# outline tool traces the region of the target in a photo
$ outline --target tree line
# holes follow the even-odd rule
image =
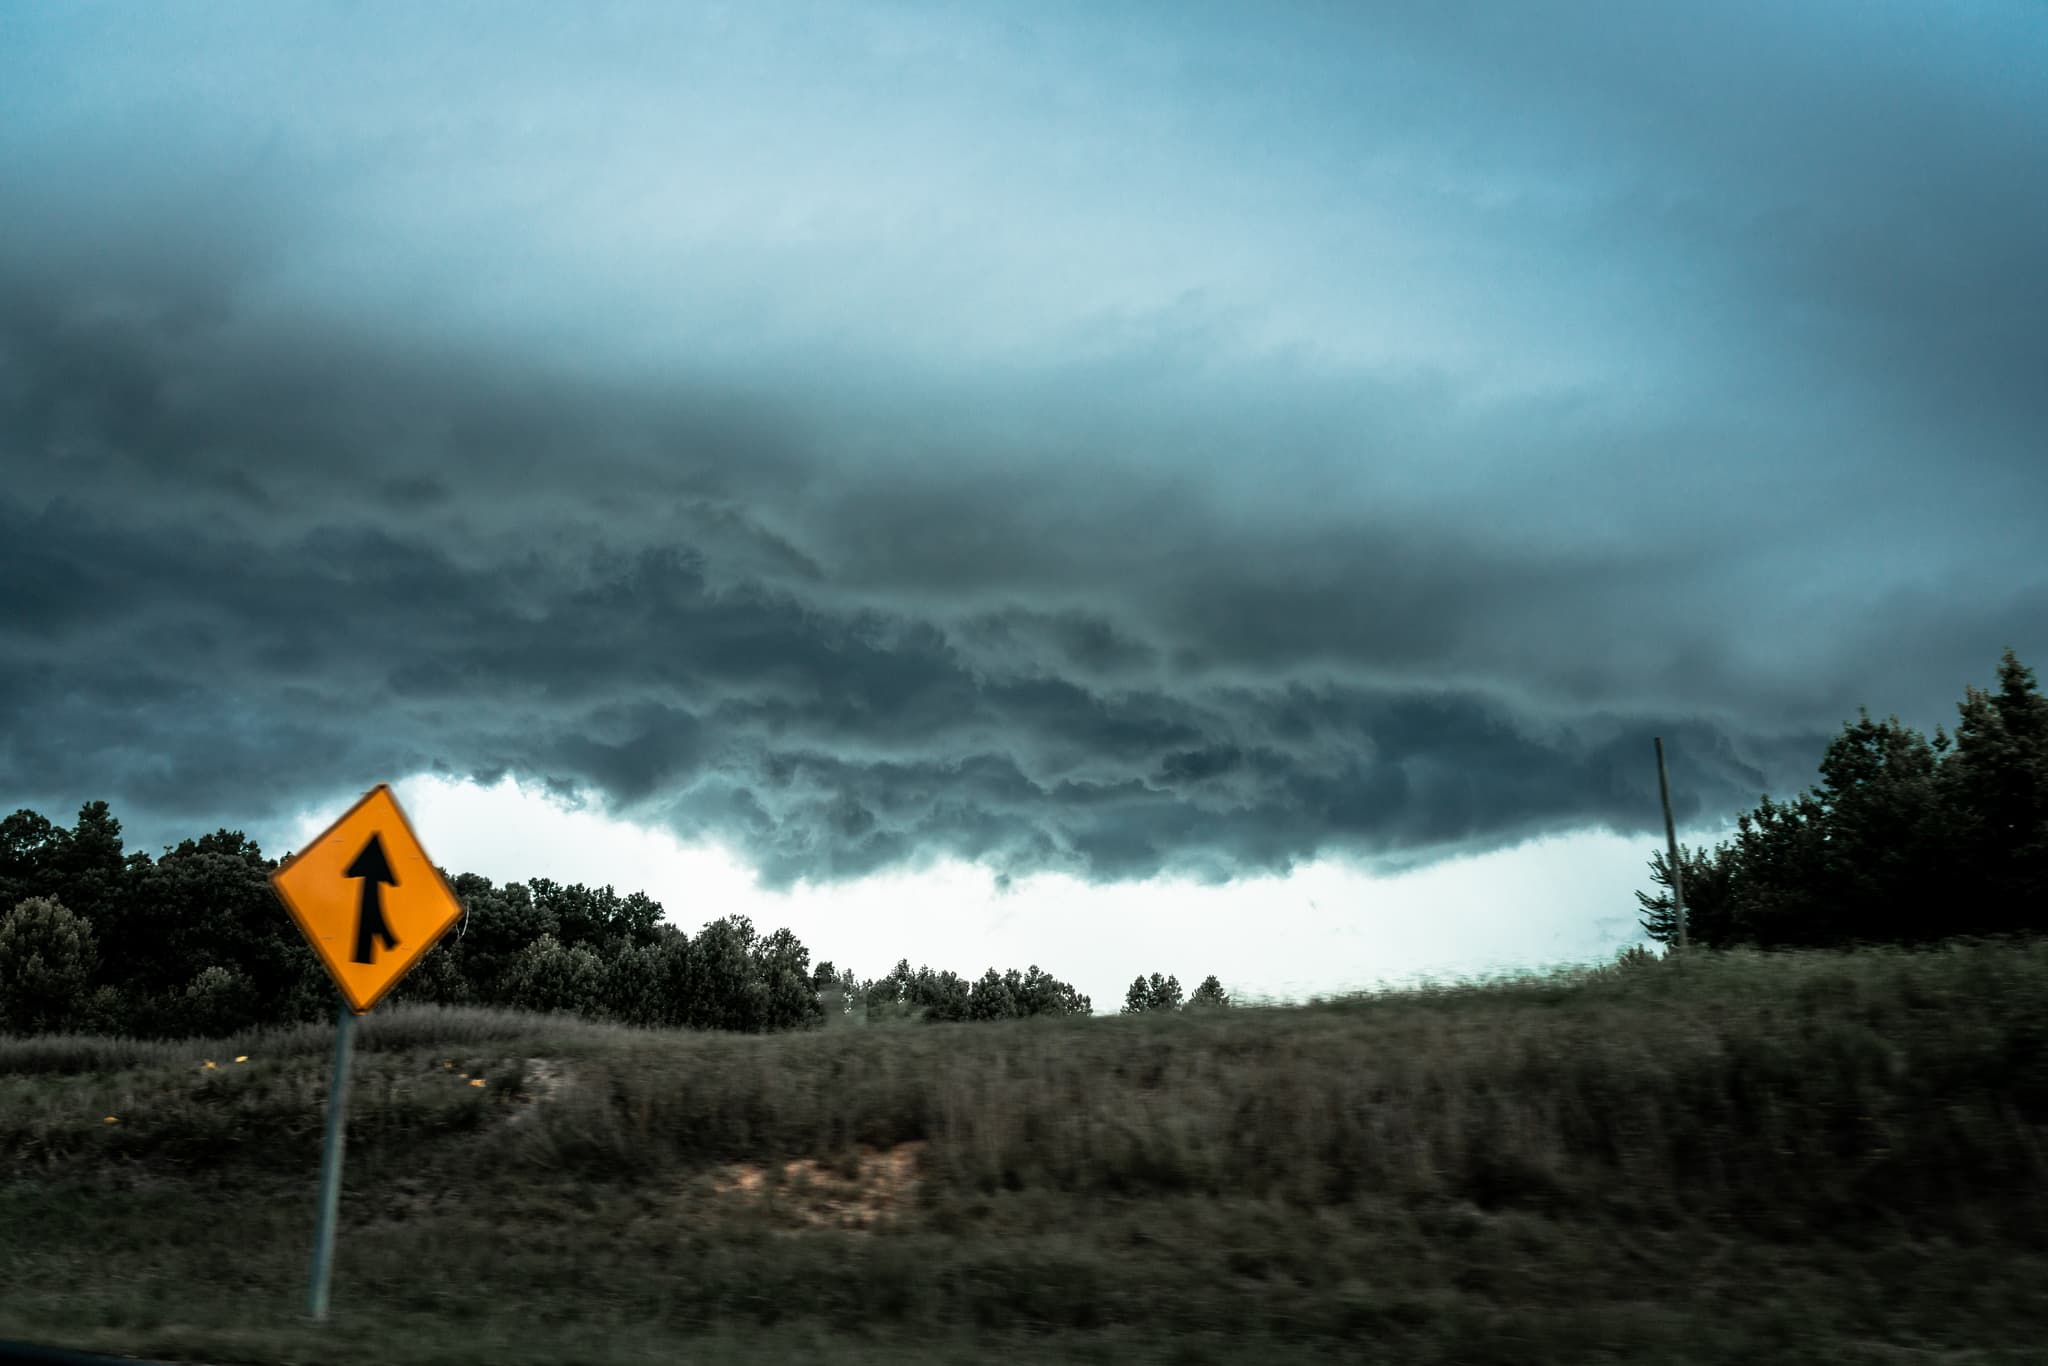
[[[222,830],[166,848],[160,857],[124,850],[120,824],[104,801],[92,801],[68,829],[24,808],[0,823],[0,1029],[23,1033],[61,1031],[164,1037],[227,1034],[259,1026],[325,1018],[335,1006],[333,983],[275,896],[268,879],[277,865],[244,833]],[[990,970],[977,980],[903,961],[882,977],[865,981],[813,955],[787,928],[763,933],[743,914],[711,920],[693,936],[665,920],[662,905],[645,895],[537,879],[502,884],[467,872],[448,878],[464,915],[391,993],[390,1000],[563,1012],[646,1027],[684,1027],[754,1032],[815,1027],[833,1020],[969,1021],[1092,1012],[1090,997],[1040,968]],[[1177,981],[1139,978],[1124,1010],[1182,1009]],[[1212,977],[1188,1006],[1229,1004]]]
[[[2048,706],[2034,673],[2007,649],[1998,668],[1996,689],[1966,688],[1953,734],[1938,726],[1931,739],[1892,717],[1875,722],[1865,709],[1828,744],[1819,765],[1820,782],[1786,801],[1763,800],[1738,818],[1734,836],[1710,848],[1678,847],[1678,865],[1688,941],[1701,946],[1781,948],[1925,943],[1951,937],[2029,934],[2048,929]],[[1645,933],[1668,945],[1678,940],[1670,861],[1662,850],[1649,861],[1655,893],[1637,892]]]

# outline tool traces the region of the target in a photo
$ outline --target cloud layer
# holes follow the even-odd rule
[[[176,16],[97,35],[91,13],[41,16],[0,67],[0,381],[1,788],[28,805],[111,797],[139,831],[275,827],[288,813],[405,772],[529,776],[743,850],[770,881],[843,877],[947,855],[1106,879],[1279,870],[1329,851],[1402,867],[1586,826],[1645,831],[1658,822],[1649,736],[1671,749],[1682,818],[1705,819],[1806,781],[1823,738],[1862,702],[1932,725],[2008,643],[2041,658],[2048,602],[2037,533],[2048,504],[2048,176],[2048,107],[2017,53],[2048,57],[2019,7],[1906,33],[1858,10],[1716,7],[1712,24],[1615,8],[1551,31],[1424,6],[1371,28],[1303,9],[1262,28],[1051,14],[1001,25],[908,6],[692,20],[626,9],[572,22],[529,10],[471,42],[455,18],[269,16],[223,46]]]

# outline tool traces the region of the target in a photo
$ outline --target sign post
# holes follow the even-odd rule
[[[327,1314],[344,1147],[349,1074],[357,1017],[369,1011],[424,955],[461,914],[461,904],[424,851],[388,786],[379,784],[270,877],[273,888],[337,984],[341,995],[321,1169],[320,1200],[311,1273],[309,1315],[319,1321]]]
[[[319,1207],[312,1260],[308,1315],[317,1320],[325,1318],[328,1307],[332,1257],[339,1198],[350,1065],[356,1021],[353,1011],[344,1000],[339,1006],[321,1166]]]

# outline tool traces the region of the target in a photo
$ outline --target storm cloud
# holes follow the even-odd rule
[[[1585,827],[1647,832],[1659,821],[1649,737],[1666,738],[1682,820],[1708,821],[1808,781],[1823,740],[1861,703],[1932,726],[2008,644],[2037,662],[2048,644],[2048,173],[2048,39],[2024,5],[1894,19],[1851,6],[1575,7],[1568,25],[1435,6],[1161,11],[1114,22],[1087,11],[801,7],[679,17],[665,8],[498,11],[488,25],[374,6],[245,15],[226,36],[188,15],[39,12],[0,53],[0,792],[51,811],[106,796],[146,840],[224,824],[261,831],[399,774],[517,775],[743,851],[769,882],[839,878],[959,854],[1006,873],[1229,877],[1335,854],[1401,868]]]

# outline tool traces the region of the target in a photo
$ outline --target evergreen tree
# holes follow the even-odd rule
[[[991,966],[970,989],[968,1003],[968,1017],[975,1020],[990,1020],[1016,1018],[1022,1014],[1013,982]]]
[[[1739,817],[1734,838],[1710,851],[1680,849],[1689,937],[1703,945],[1783,947],[1922,942],[1958,935],[2048,929],[2048,705],[2032,672],[2006,651],[1995,691],[1967,689],[1953,740],[1938,730],[1931,741],[1892,717],[1878,723],[1865,710],[1829,743],[1820,761],[1820,784],[1786,803],[1765,796],[1756,809]],[[1660,851],[1649,860],[1656,894],[1637,893],[1646,933],[1665,944],[1676,940],[1666,856]]]
[[[1163,977],[1155,972],[1148,978],[1140,975],[1127,990],[1125,1001],[1120,1013],[1127,1014],[1178,1010],[1182,1003],[1182,989],[1176,977],[1170,976]]]
[[[1733,942],[1733,901],[1736,861],[1733,849],[1725,843],[1710,850],[1703,847],[1695,849],[1681,844],[1678,850],[1685,899],[1688,943],[1721,948]],[[1664,890],[1654,893],[1636,892],[1643,930],[1651,940],[1673,946],[1678,942],[1668,852],[1658,849],[1649,861],[1651,882]]]
[[[2042,696],[2034,673],[2008,649],[2000,662],[1998,688],[1994,693],[1971,687],[1960,706],[1953,751],[1944,764],[1944,788],[1953,816],[1962,894],[1981,909],[1982,928],[1993,933],[2042,928],[2048,913],[2048,699]]]
[[[1826,832],[1820,875],[1830,915],[1823,942],[1910,942],[1970,928],[1951,919],[1950,840],[1937,770],[1937,752],[1925,737],[1901,724],[1896,716],[1875,723],[1865,711],[1829,744],[1821,762],[1822,783],[1816,794]]]
[[[1033,964],[1021,976],[1012,969],[1006,976],[1021,1013],[1029,1016],[1046,1015],[1086,1015],[1092,1012],[1092,1001],[1070,984],[1055,977]]]
[[[98,921],[121,901],[130,864],[122,843],[121,826],[105,801],[89,801],[82,806],[73,829],[49,850],[46,875],[53,895],[60,895],[76,914]]]

